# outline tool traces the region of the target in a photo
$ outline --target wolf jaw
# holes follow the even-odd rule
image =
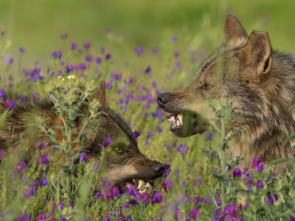
[[[179,105],[178,102],[173,99],[174,96],[173,93],[165,93],[163,99],[159,93],[158,100],[158,105],[166,112],[167,120],[171,123],[170,130],[174,134],[179,137],[185,137],[194,135],[200,133],[202,133],[206,131],[209,124],[201,114],[197,112],[187,109],[183,109],[183,105]]]

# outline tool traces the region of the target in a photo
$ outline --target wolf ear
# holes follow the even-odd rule
[[[237,47],[245,43],[246,43],[248,36],[245,30],[237,18],[230,14],[228,14],[225,22],[224,29],[226,44],[231,45],[229,46]]]
[[[106,108],[107,106],[106,98],[105,93],[105,81],[101,81],[99,88],[93,95],[91,99],[91,100],[96,99],[100,102],[101,106],[101,107]]]
[[[250,68],[253,69],[254,73],[259,76],[261,74],[266,74],[270,71],[271,65],[271,45],[268,34],[267,32],[252,31],[246,44],[238,53],[237,56],[239,60],[241,65],[246,68]]]

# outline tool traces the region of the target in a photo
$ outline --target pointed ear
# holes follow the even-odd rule
[[[106,98],[105,93],[105,81],[101,81],[99,88],[93,95],[91,99],[91,100],[96,99],[100,102],[101,106],[101,107],[106,108],[107,106]]]
[[[240,65],[245,68],[249,68],[253,69],[251,70],[254,75],[259,76],[262,74],[266,74],[270,71],[271,65],[271,45],[268,34],[267,32],[252,31],[252,32],[245,46],[238,52],[237,56],[240,62]]]
[[[242,45],[246,43],[248,37],[246,32],[245,30],[237,18],[230,14],[228,14],[225,22],[224,29],[226,44],[231,45],[229,46],[237,47]]]

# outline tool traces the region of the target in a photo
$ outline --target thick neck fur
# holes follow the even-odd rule
[[[240,102],[244,104],[240,106],[245,108],[238,113],[242,119],[241,123],[238,127],[248,139],[249,147],[249,154],[250,160],[257,156],[261,158],[263,162],[269,163],[275,159],[293,156],[291,148],[289,144],[283,145],[284,140],[294,132],[295,124],[291,112],[291,107],[295,102],[295,71],[291,60],[287,55],[272,51],[272,58],[273,60],[271,69],[269,73],[262,77],[260,83],[257,85],[245,85],[244,91],[252,91],[252,94],[248,93],[251,99],[242,96],[238,98]],[[245,149],[240,141],[240,150]]]

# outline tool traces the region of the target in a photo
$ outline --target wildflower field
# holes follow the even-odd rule
[[[57,148],[55,158],[49,158],[41,152],[47,148],[47,140],[36,144],[37,151],[32,161],[42,175],[40,182],[36,182],[37,174],[33,167],[29,167],[18,157],[18,147],[11,147],[11,151],[0,149],[0,220],[104,220],[295,220],[295,163],[293,159],[281,160],[291,164],[290,170],[285,174],[275,174],[272,166],[265,166],[258,157],[254,157],[251,168],[244,168],[238,165],[243,159],[239,158],[226,160],[225,152],[228,147],[228,143],[239,131],[230,131],[225,135],[224,126],[234,116],[230,101],[217,100],[212,103],[212,108],[217,116],[217,124],[205,133],[186,138],[178,138],[170,132],[170,126],[165,113],[157,106],[157,95],[162,92],[175,90],[189,85],[202,61],[217,47],[223,42],[223,28],[225,15],[231,10],[245,25],[249,32],[253,30],[268,30],[274,48],[291,53],[295,52],[295,31],[293,27],[294,13],[294,4],[289,1],[263,1],[259,4],[252,0],[246,3],[237,3],[233,1],[178,1],[167,2],[144,1],[140,4],[129,0],[124,4],[117,1],[117,5],[100,5],[91,0],[82,6],[76,2],[64,14],[62,9],[67,7],[67,1],[44,1],[42,10],[38,12],[39,2],[32,6],[42,17],[48,16],[48,26],[34,26],[38,19],[27,15],[22,23],[20,13],[29,13],[27,6],[19,1],[2,1],[0,5],[0,44],[0,102],[4,103],[6,110],[0,117],[0,123],[9,115],[15,106],[14,100],[3,100],[4,95],[13,92],[22,97],[33,97],[34,99],[55,98],[59,101],[66,101],[72,99],[70,91],[78,90],[91,94],[101,81],[105,81],[107,102],[110,107],[128,123],[135,135],[141,152],[152,159],[165,163],[166,169],[163,175],[155,181],[154,186],[142,192],[138,192],[136,186],[131,186],[124,193],[120,193],[116,187],[112,189],[109,181],[101,178],[104,171],[103,161],[104,151],[98,164],[86,164],[87,153],[80,153],[77,174],[70,173],[67,167],[59,167],[57,160],[63,145],[54,139],[54,134],[47,133]],[[42,128],[43,119],[36,119],[36,123]],[[66,187],[67,179],[71,180],[72,187]],[[61,108],[62,103],[56,103],[56,109]],[[35,28],[29,33],[30,24]],[[103,148],[98,143],[97,148]]]

